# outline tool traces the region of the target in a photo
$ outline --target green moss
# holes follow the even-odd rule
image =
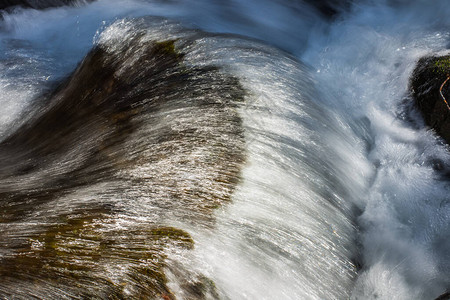
[[[177,51],[176,52],[175,43],[176,40],[168,40],[166,41],[154,42],[154,46],[153,49],[154,53],[157,53],[165,55],[173,56],[177,58],[181,58],[183,55]]]
[[[104,225],[111,223],[109,218],[102,210],[79,213],[81,214],[66,215],[56,218],[55,223],[47,227],[45,231],[30,238],[28,243],[17,249],[15,255],[3,260],[0,266],[0,277],[12,277],[22,280],[45,277],[50,284],[76,287],[75,293],[85,292],[85,288],[91,287],[92,282],[98,282],[97,289],[104,291],[112,291],[111,295],[116,296],[120,299],[124,298],[126,287],[139,287],[132,290],[136,299],[143,295],[147,298],[153,299],[165,295],[172,300],[173,296],[167,286],[167,279],[164,273],[166,256],[165,249],[173,246],[189,249],[193,247],[193,240],[188,233],[174,227],[158,227],[152,224],[131,229],[112,229]],[[125,266],[128,270],[121,278],[122,282],[111,282],[106,274],[105,266]],[[95,290],[86,292],[88,298],[95,295]]]
[[[449,74],[450,72],[450,57],[446,56],[438,59],[434,62],[435,71],[442,74]]]

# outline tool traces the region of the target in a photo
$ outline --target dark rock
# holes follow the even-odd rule
[[[349,10],[351,2],[351,0],[278,0],[280,4],[285,6],[296,11],[301,15],[305,15],[304,13],[305,7],[307,11],[315,11],[319,15],[328,20],[332,20],[338,16],[341,13]]]
[[[436,298],[435,300],[450,300],[450,292],[447,292],[443,294]]]
[[[25,8],[43,9],[53,7],[57,7],[61,6],[72,5],[79,3],[83,2],[82,1],[72,0],[3,0],[5,1],[0,1],[0,9],[5,9],[16,6],[27,7]],[[89,0],[87,1],[83,1],[86,2],[90,2],[94,0]]]
[[[448,102],[450,99],[450,56],[443,56],[441,57],[427,57],[420,59],[412,75],[411,84],[412,95],[425,121],[426,125],[430,127],[448,143],[450,143],[450,108]]]
[[[349,7],[351,1],[345,0],[318,0],[320,1],[314,0],[307,0],[304,2],[306,2],[314,7],[324,16],[328,18],[332,18],[336,16],[340,12],[344,10]]]

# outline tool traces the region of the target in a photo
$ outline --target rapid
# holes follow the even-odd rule
[[[448,33],[450,9],[446,1],[401,0],[333,2],[333,14],[326,14],[309,1],[101,0],[45,9],[15,8],[1,12],[0,27],[0,299],[148,298],[153,299],[434,299],[450,289],[450,248],[449,147],[424,125],[410,95],[409,79],[418,59],[426,55],[449,52],[450,38]]]

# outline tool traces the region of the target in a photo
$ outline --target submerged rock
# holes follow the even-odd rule
[[[426,125],[430,127],[448,143],[450,143],[450,108],[449,104],[450,98],[450,56],[443,56],[441,57],[427,57],[420,59],[412,75],[411,84],[412,95],[425,121]]]
[[[245,94],[237,78],[223,73],[218,67],[187,65],[184,61],[184,51],[190,40],[154,40],[147,37],[145,29],[135,27],[132,35],[125,35],[108,45],[99,44],[86,57],[73,74],[52,93],[41,97],[32,116],[16,131],[0,143],[0,297],[63,299],[83,298],[136,299],[175,298],[167,285],[166,271],[172,269],[173,276],[184,276],[185,294],[197,295],[196,300],[214,293],[214,284],[198,275],[188,275],[167,262],[169,251],[187,251],[193,247],[193,240],[187,232],[167,224],[169,219],[210,226],[214,219],[213,210],[229,200],[240,178],[240,171],[245,159],[242,122],[237,110]]]
[[[447,292],[441,295],[437,298],[434,300],[450,300],[450,292]]]

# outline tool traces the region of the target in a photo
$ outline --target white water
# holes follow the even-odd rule
[[[449,153],[423,125],[417,114],[413,116],[419,128],[405,122],[400,114],[411,105],[402,102],[408,91],[408,80],[417,60],[424,55],[444,51],[448,45],[448,18],[444,17],[450,12],[448,5],[442,1],[414,1],[391,9],[382,4],[374,6],[360,5],[350,14],[333,26],[325,43],[319,40],[305,55],[306,60],[316,67],[319,80],[327,89],[325,99],[331,100],[330,105],[342,105],[354,115],[369,117],[374,142],[366,158],[377,167],[376,174],[365,198],[364,212],[359,219],[363,249],[363,264],[368,267],[359,276],[353,295],[361,299],[377,296],[382,299],[431,299],[449,287],[450,278],[450,245],[448,239],[450,226],[449,183],[440,179],[433,169],[432,160],[436,158],[448,163]],[[337,78],[338,82],[329,84]]]
[[[396,7],[380,1],[376,5],[360,2],[354,3],[352,10],[329,25],[311,10],[295,11],[273,1],[234,1],[227,5],[208,1],[177,1],[164,4],[159,1],[100,1],[78,8],[61,8],[42,11],[20,10],[3,17],[1,33],[0,90],[1,94],[0,135],[6,134],[14,124],[20,123],[19,115],[36,95],[73,69],[92,45],[101,31],[115,20],[127,16],[159,15],[183,21],[186,25],[216,32],[232,32],[254,37],[289,51],[311,66],[320,95],[299,93],[309,89],[295,62],[288,58],[278,61],[264,61],[263,52],[222,48],[208,44],[199,46],[198,55],[187,58],[199,64],[209,46],[219,52],[207,58],[228,66],[229,70],[243,78],[243,83],[253,91],[252,101],[243,112],[250,157],[243,174],[245,180],[236,192],[233,203],[217,211],[217,224],[214,230],[195,228],[189,230],[197,244],[188,266],[214,280],[221,296],[232,299],[341,299],[349,288],[354,299],[433,299],[450,286],[450,216],[449,185],[432,168],[437,159],[447,163],[450,158],[445,148],[430,132],[425,130],[417,114],[413,114],[414,122],[407,122],[402,113],[410,106],[403,103],[408,87],[408,79],[417,59],[426,54],[445,50],[449,42],[448,30],[450,9],[445,1],[396,1]],[[344,216],[320,202],[327,198],[338,201],[345,211],[349,211],[351,202],[363,212],[357,219],[363,266],[355,285],[344,275],[349,268],[338,255],[352,255],[354,228]],[[312,106],[302,106],[304,96],[318,102],[314,105],[332,108],[336,112],[323,116]],[[340,179],[338,183],[322,181],[327,172]],[[329,246],[328,241],[339,249],[321,252]],[[233,64],[233,57],[246,57]],[[331,129],[320,128],[322,124],[330,125]],[[331,289],[321,290],[327,283]]]

